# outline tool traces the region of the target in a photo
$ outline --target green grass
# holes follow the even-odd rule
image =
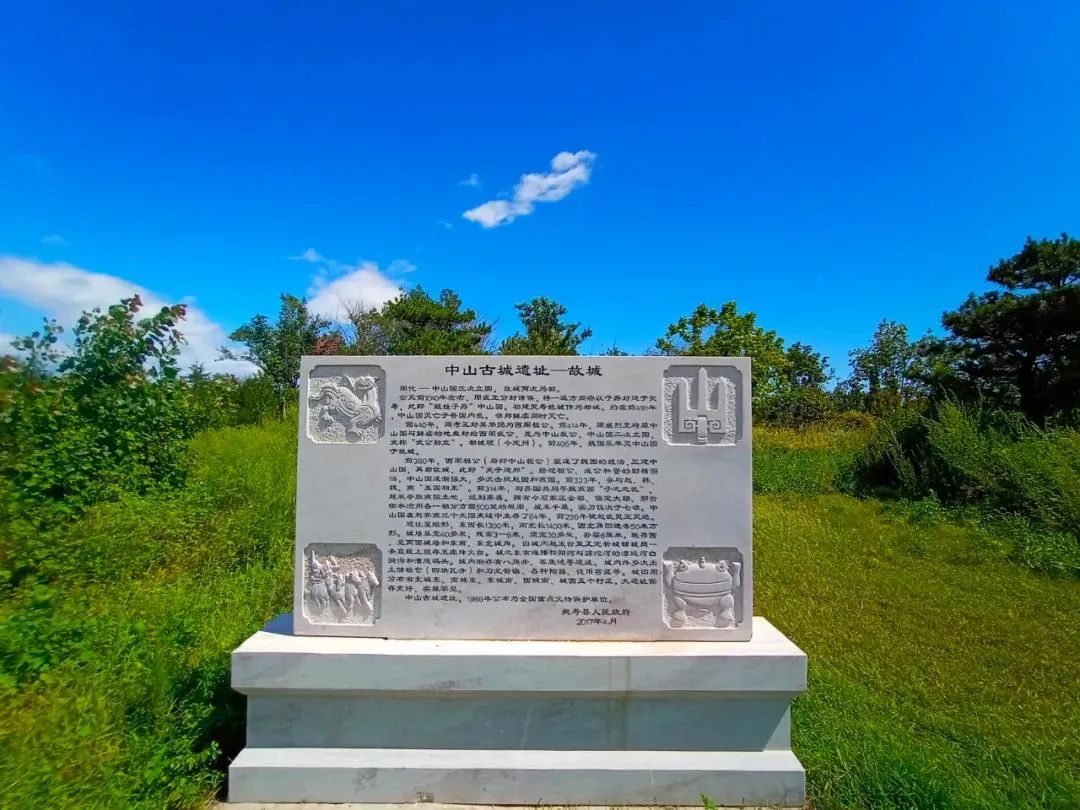
[[[794,747],[806,766],[814,809],[877,807],[946,808],[1080,807],[1080,621],[1080,581],[1030,572],[1010,559],[1011,545],[974,523],[960,523],[931,502],[892,505],[835,494],[837,471],[864,440],[860,433],[757,431],[757,489],[755,504],[756,609],[790,635],[810,656],[810,689],[793,711]],[[50,584],[14,591],[0,606],[0,806],[17,808],[201,807],[222,784],[229,757],[243,742],[243,700],[229,689],[229,652],[290,602],[296,425],[289,423],[205,433],[194,443],[189,484],[181,491],[104,505],[49,538],[55,550],[42,562]]]
[[[804,494],[832,493],[849,490],[856,457],[863,451],[869,436],[868,432],[825,428],[799,430],[780,428],[754,427],[754,492],[761,493],[797,492]]]
[[[814,808],[868,807],[983,808],[1074,808],[1080,806],[1080,707],[1074,691],[1080,679],[1080,582],[1047,578],[1011,563],[1000,548],[970,527],[944,523],[923,527],[885,511],[879,503],[838,496],[779,495],[755,498],[755,608],[793,638],[810,656],[810,689],[793,709],[794,747],[807,768]]]
[[[229,653],[238,643],[290,602],[295,428],[289,424],[206,433],[194,444],[191,480],[184,490],[164,496],[128,499],[93,509],[84,519],[51,537],[57,549],[47,562],[52,584],[19,591],[0,608],[0,803],[3,807],[59,808],[198,807],[220,786],[227,756],[240,748],[243,733],[242,700],[229,689]]]
[[[936,499],[953,508],[979,512],[985,521],[999,520],[999,534],[1010,539],[1015,560],[1026,567],[1054,575],[1080,577],[1080,431],[1064,427],[1043,430],[1015,414],[945,400],[928,411],[901,410],[882,420],[857,460],[853,474],[865,494],[879,486],[913,500]]]

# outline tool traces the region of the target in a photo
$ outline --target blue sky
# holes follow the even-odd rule
[[[988,265],[1017,251],[1025,237],[1075,232],[1080,211],[1080,5],[1073,2],[1003,3],[808,4],[716,1],[698,3],[283,3],[8,3],[0,31],[0,332],[23,333],[49,313],[69,322],[79,309],[141,288],[152,300],[194,303],[190,356],[208,359],[226,333],[256,312],[273,312],[280,291],[312,296],[324,308],[346,296],[376,302],[403,285],[453,288],[506,336],[517,326],[513,304],[545,293],[595,330],[587,348],[644,351],[674,319],[699,304],[735,300],[788,340],[809,341],[842,366],[849,348],[865,343],[878,320],[889,316],[920,334],[983,282]]]

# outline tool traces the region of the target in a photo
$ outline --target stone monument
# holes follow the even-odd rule
[[[233,687],[248,696],[247,745],[230,767],[230,801],[617,805],[698,804],[703,794],[721,805],[802,806],[805,773],[790,748],[790,700],[806,688],[806,655],[753,610],[750,367],[747,358],[681,357],[429,357],[304,357],[301,370],[294,611],[249,638],[233,655]]]

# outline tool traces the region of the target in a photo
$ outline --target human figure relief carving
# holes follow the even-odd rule
[[[715,549],[700,549],[696,557],[692,557],[693,549],[682,549],[686,556],[665,559],[663,563],[664,599],[664,620],[669,627],[718,628],[731,628],[737,624],[736,606],[741,587],[742,562],[718,557]]]
[[[309,435],[314,441],[333,443],[375,443],[382,433],[383,419],[380,385],[381,375],[366,373],[348,373],[345,367],[330,368],[318,367],[309,379]]]
[[[730,371],[722,367],[707,367],[674,366],[668,369],[664,378],[664,402],[663,435],[668,444],[711,445],[732,445],[736,442],[738,400],[736,383],[725,372]]]
[[[379,601],[380,593],[379,565],[381,556],[376,546],[368,544],[319,544],[309,546],[305,553],[303,590],[305,615],[311,622],[322,623],[372,625],[377,621],[380,611]],[[330,548],[337,546],[340,554],[329,553]]]

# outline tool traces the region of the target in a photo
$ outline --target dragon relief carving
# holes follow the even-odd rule
[[[312,377],[309,384],[310,419],[309,432],[313,440],[327,442],[373,443],[378,440],[381,430],[383,416],[379,400],[379,381],[372,374],[350,377],[347,373],[323,378]]]

